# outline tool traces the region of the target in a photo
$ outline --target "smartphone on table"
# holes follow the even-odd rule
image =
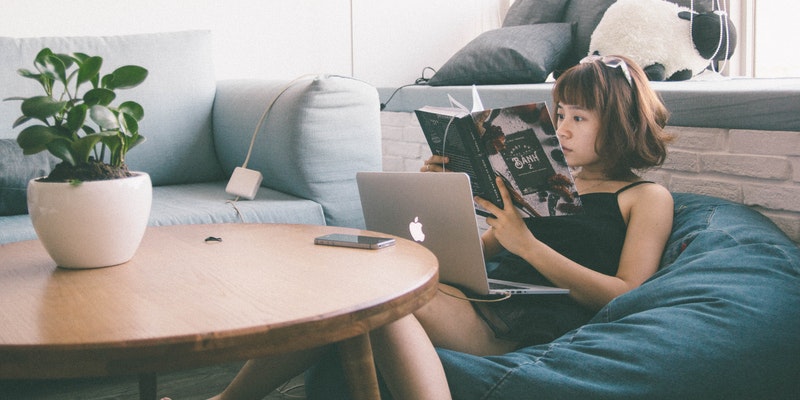
[[[336,233],[322,236],[315,238],[314,243],[318,245],[325,245],[342,247],[346,247],[366,249],[380,249],[394,245],[396,241],[394,238],[369,236],[362,235],[342,234]]]

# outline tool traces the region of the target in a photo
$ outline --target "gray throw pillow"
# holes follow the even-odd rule
[[[517,0],[509,8],[503,21],[503,27],[544,23],[562,22],[562,20],[568,0]]]
[[[617,1],[615,0],[570,0],[565,10],[563,22],[571,23],[574,25],[572,46],[572,52],[565,60],[560,69],[562,71],[578,63],[581,58],[585,57],[588,53],[592,34],[609,6]]]
[[[46,152],[41,152],[34,155],[23,156],[22,149],[18,146],[15,139],[0,139],[0,216],[27,214],[27,184],[30,179],[48,175],[52,169],[60,160]]]
[[[485,32],[470,42],[447,61],[428,82],[431,86],[508,84],[525,83],[543,83],[549,74],[561,63],[571,47],[571,24],[559,23],[550,24],[525,25],[501,28]]]

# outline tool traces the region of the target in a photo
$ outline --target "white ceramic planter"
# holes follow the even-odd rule
[[[136,172],[134,176],[122,179],[84,182],[78,185],[63,183],[41,182],[34,179],[29,182],[27,192],[29,214],[38,237],[57,265],[64,268],[96,268],[116,265],[126,262],[132,258],[138,248],[145,231],[149,217],[152,200],[152,185],[148,173]]]

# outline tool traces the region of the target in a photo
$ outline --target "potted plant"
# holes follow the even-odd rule
[[[26,155],[47,151],[61,160],[48,176],[31,180],[28,186],[28,208],[37,235],[50,255],[59,266],[70,268],[90,268],[116,265],[128,261],[136,251],[146,228],[152,197],[152,189],[149,174],[128,171],[125,158],[128,151],[145,140],[139,133],[139,122],[144,116],[143,108],[137,102],[125,101],[114,107],[117,90],[136,87],[145,80],[149,71],[136,65],[123,66],[104,76],[100,74],[103,58],[80,53],[57,54],[45,47],[34,59],[35,71],[20,69],[18,74],[39,83],[45,94],[29,97],[13,97],[4,100],[21,100],[22,115],[13,124],[14,128],[25,125],[16,140]]]

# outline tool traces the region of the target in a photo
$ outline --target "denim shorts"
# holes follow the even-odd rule
[[[504,301],[492,303],[472,303],[478,314],[490,327],[498,338],[518,343],[518,347],[522,347],[549,342],[586,323],[594,315],[565,295],[516,295]]]
[[[544,294],[540,295],[515,295],[506,300],[495,302],[473,302],[473,306],[481,318],[490,326],[497,338],[516,342],[520,347],[549,342],[569,331],[586,323],[595,314],[580,305],[567,295],[561,294]],[[554,286],[524,260],[509,253],[505,253],[488,264],[490,277],[505,280],[535,284]]]

